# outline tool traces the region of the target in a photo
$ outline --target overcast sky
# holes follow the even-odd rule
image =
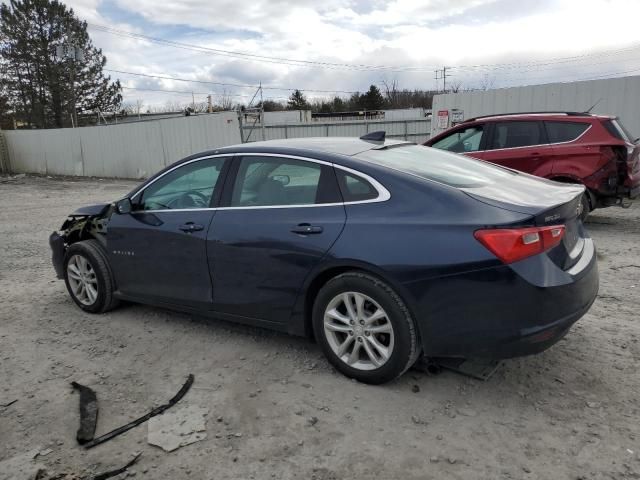
[[[96,45],[102,48],[108,59],[108,69],[236,84],[262,84],[266,86],[312,90],[363,91],[370,85],[396,80],[402,88],[435,89],[434,69],[450,66],[448,82],[468,87],[518,85],[640,73],[640,0],[317,0],[163,0],[66,0],[79,17],[90,23],[89,31]],[[238,96],[234,100],[247,102],[252,89],[238,87],[190,83],[109,73],[128,87],[195,92],[196,101],[204,100],[207,93],[218,94],[224,91]],[[251,59],[178,48],[107,32],[93,25],[209,48],[272,57],[334,64],[322,66],[312,63],[298,66],[271,58]],[[190,94],[124,90],[126,101],[141,99],[148,105],[190,101]],[[290,92],[283,90],[265,90],[265,97],[286,98]],[[332,94],[308,91],[308,96],[328,96]]]

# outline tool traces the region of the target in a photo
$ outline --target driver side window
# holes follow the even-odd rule
[[[161,210],[209,208],[216,189],[222,168],[227,158],[221,157],[195,161],[179,167],[165,175],[153,183],[143,191],[140,199],[135,206],[135,210]]]
[[[434,143],[432,147],[456,153],[472,152],[480,150],[480,147],[483,131],[482,125],[477,125],[459,130]]]

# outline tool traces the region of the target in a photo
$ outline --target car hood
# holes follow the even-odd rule
[[[97,216],[103,214],[110,207],[111,203],[103,203],[101,204],[97,204],[81,207],[76,210],[70,214],[71,217],[78,216]]]

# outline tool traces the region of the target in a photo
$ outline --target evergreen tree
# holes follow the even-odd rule
[[[9,104],[18,121],[32,127],[45,128],[70,126],[74,112],[116,111],[122,100],[120,81],[113,82],[102,74],[106,59],[101,50],[94,46],[87,32],[87,23],[79,20],[73,11],[57,0],[11,0],[9,4],[0,4],[0,70],[2,77],[0,88],[6,92]],[[54,57],[58,46],[72,46],[81,52],[80,59]]]
[[[368,110],[378,110],[384,107],[385,101],[383,96],[378,87],[371,85],[369,90],[364,94],[359,96],[359,103],[362,108]]]
[[[307,100],[303,93],[297,89],[290,95],[287,106],[289,110],[305,110],[309,108]]]

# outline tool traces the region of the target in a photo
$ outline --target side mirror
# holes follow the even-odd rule
[[[290,182],[290,176],[286,175],[275,175],[271,178],[276,181],[280,183],[284,186],[288,185]]]
[[[115,207],[116,205],[116,212],[119,214],[127,214],[131,212],[132,210],[132,204],[130,199],[129,198],[125,198],[116,202]]]

